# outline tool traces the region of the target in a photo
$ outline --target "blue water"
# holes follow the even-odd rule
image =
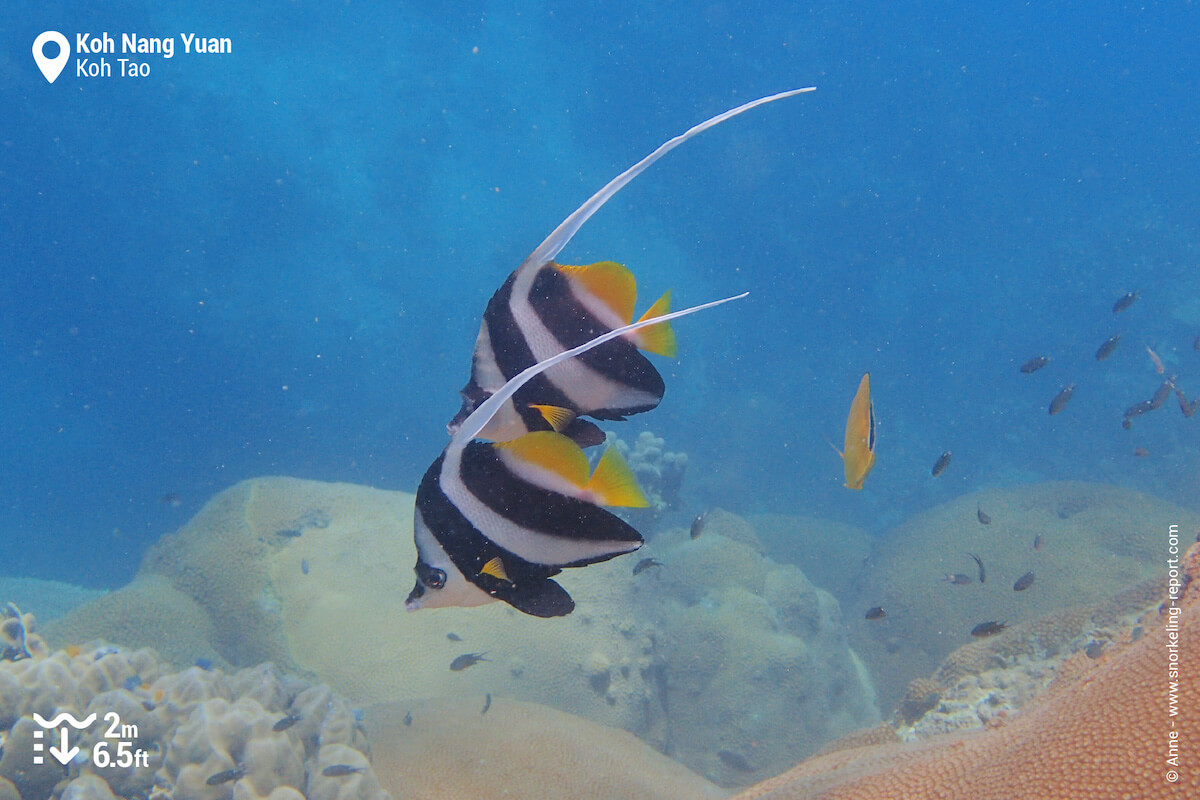
[[[917,511],[980,487],[1062,478],[1117,482],[1200,508],[1200,416],[1185,420],[1174,401],[1123,432],[1120,413],[1160,384],[1143,347],[1154,347],[1189,396],[1200,393],[1200,182],[1200,61],[1193,41],[1200,14],[1179,4],[997,3],[788,3],[640,4],[438,4],[438,11],[373,4],[206,4],[16,2],[0,32],[0,533],[7,572],[111,587],[129,580],[148,544],[180,525],[214,493],[253,475],[280,474],[409,490],[444,444],[486,298],[557,223],[603,183],[678,131],[749,98],[807,84],[818,91],[751,112],[688,143],[620,193],[563,252],[565,261],[621,260],[637,273],[647,301],[669,286],[681,306],[748,289],[750,299],[680,322],[680,361],[661,363],[669,391],[660,409],[617,429],[627,439],[648,428],[691,455],[683,515],[709,507],[827,516],[880,533]],[[45,81],[30,57],[33,38],[46,30],[175,37],[175,57],[149,56],[150,77]],[[862,372],[871,371],[879,428],[878,463],[861,494],[841,488],[841,465],[824,438],[839,442],[850,399]],[[181,32],[231,38],[230,55],[182,54]],[[1048,416],[1048,401],[1069,381],[1080,386],[1064,413]],[[1096,364],[1094,348],[1116,331],[1126,335],[1113,359]],[[1109,311],[1118,296],[1136,288],[1141,298],[1120,318]],[[952,467],[935,481],[928,470],[943,449],[954,451]],[[1038,353],[1055,360],[1030,377],[1016,366]]]

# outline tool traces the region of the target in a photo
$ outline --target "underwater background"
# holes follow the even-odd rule
[[[649,429],[690,458],[678,513],[683,523],[704,509],[813,515],[883,534],[912,515],[977,489],[1062,479],[1112,483],[1199,508],[1197,418],[1184,418],[1173,401],[1122,430],[1122,410],[1149,397],[1162,382],[1144,348],[1152,347],[1188,398],[1200,393],[1200,182],[1197,10],[1186,4],[817,3],[497,4],[245,4],[15,2],[0,29],[0,483],[0,534],[7,573],[112,589],[130,580],[147,546],[182,524],[218,491],[251,476],[282,475],[410,491],[444,444],[487,298],[557,223],[604,183],[669,137],[724,109],[758,96],[809,84],[817,91],[753,111],[697,138],[656,165],[603,208],[561,256],[568,263],[620,260],[640,278],[644,303],[670,286],[679,307],[746,290],[749,299],[678,323],[679,361],[656,360],[669,388],[660,409],[619,426],[625,440]],[[29,46],[45,30],[177,37],[174,57],[149,56],[146,78],[41,77]],[[869,370],[878,421],[877,465],[861,493],[843,489],[842,465],[825,440],[839,443],[853,389]],[[231,38],[229,55],[182,54],[180,33]],[[1079,386],[1061,414],[1047,415],[1048,402],[1069,382]],[[1112,358],[1097,363],[1094,350],[1114,333],[1124,336]],[[1038,354],[1053,360],[1028,376],[1018,366]],[[954,460],[939,478],[929,468],[945,449]],[[1139,300],[1118,316],[1112,303],[1133,290]]]

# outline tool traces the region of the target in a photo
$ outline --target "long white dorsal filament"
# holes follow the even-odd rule
[[[726,111],[698,124],[664,143],[648,155],[612,180],[563,221],[527,258],[525,263],[543,264],[554,258],[566,245],[591,216],[622,188],[668,152],[702,132],[755,107],[799,94],[814,91],[816,87],[806,87],[782,92],[757,99]]]
[[[607,332],[581,345],[550,357],[527,368],[515,376],[474,410],[454,434],[447,449],[464,446],[478,435],[504,403],[532,378],[557,364],[579,355],[595,347],[636,330],[656,324],[662,323],[735,300],[746,297],[748,292],[739,294],[633,323]]]

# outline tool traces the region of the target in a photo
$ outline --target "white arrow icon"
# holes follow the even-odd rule
[[[70,57],[70,44],[64,35],[56,31],[45,31],[36,38],[33,45],[33,54],[37,65],[49,83],[53,83],[61,73]],[[49,41],[58,44],[59,52],[54,58],[48,58],[44,55],[43,48]]]
[[[60,746],[56,747],[52,745],[49,749],[50,754],[61,764],[65,767],[79,752],[78,746],[73,746],[67,749],[68,739],[68,730],[65,726],[60,729]]]

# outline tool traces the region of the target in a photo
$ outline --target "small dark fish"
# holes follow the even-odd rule
[[[666,565],[653,558],[644,558],[635,565],[632,570],[632,574],[635,576],[648,569],[653,568],[660,568]]]
[[[1034,539],[1032,547],[1034,551],[1038,551],[1042,548],[1043,542],[1043,538],[1041,534],[1037,534]]]
[[[974,554],[967,553],[976,563],[978,568],[979,582],[985,584],[986,576],[984,565],[980,557]]]
[[[453,642],[459,642],[463,641],[462,637],[455,633],[449,632],[446,636],[447,639]]]
[[[238,765],[233,768],[219,772],[211,776],[206,781],[206,785],[213,786],[239,780],[245,776],[246,772],[244,765]]]
[[[1153,396],[1150,401],[1150,410],[1154,410],[1160,408],[1165,402],[1172,392],[1174,388],[1172,380],[1167,380],[1162,383]]]
[[[937,459],[931,470],[931,474],[934,478],[940,476],[948,466],[952,457],[951,451],[944,451]]]
[[[943,580],[954,585],[969,585],[973,580],[968,575],[960,573],[954,574],[946,574]]]
[[[123,684],[123,688],[129,691],[132,691],[138,688],[142,685],[143,681],[141,677],[137,675],[133,675],[126,679]]]
[[[1035,575],[1033,571],[1029,571],[1023,575],[1014,583],[1013,588],[1015,592],[1023,591],[1029,588],[1033,585],[1035,579]]]
[[[287,538],[297,538],[302,536],[302,530],[295,528],[288,528],[286,529],[282,529],[275,532],[276,536]]]
[[[173,508],[179,508],[182,504],[182,497],[177,493],[172,492],[164,494],[160,498],[160,503]]]
[[[1026,374],[1030,374],[1043,368],[1050,362],[1050,358],[1043,356],[1037,356],[1023,363],[1020,368],[1020,372]]]
[[[1132,291],[1121,296],[1114,304],[1112,310],[1115,315],[1127,309],[1133,304],[1138,297],[1138,291]]]
[[[732,751],[723,749],[718,751],[717,755],[724,764],[733,769],[744,772],[753,772],[755,768],[746,757],[739,753]]]
[[[1000,633],[1008,627],[1008,624],[994,621],[988,621],[977,625],[971,630],[971,635],[978,638],[982,638],[992,636]]]
[[[281,732],[285,731],[293,726],[303,718],[298,714],[290,713],[277,721],[272,727],[273,732]]]
[[[194,663],[195,666],[205,671],[213,669],[214,663],[210,658],[200,657]]]
[[[707,518],[709,512],[705,511],[697,515],[692,522],[690,528],[690,538],[694,540],[698,538],[702,533],[706,524]]]
[[[1054,415],[1061,411],[1070,400],[1077,385],[1072,383],[1065,387],[1054,397],[1049,406],[1049,414]]]
[[[982,511],[981,507],[977,505],[977,518],[980,523],[984,525],[990,525],[991,519],[989,515]]]
[[[403,724],[406,726],[411,726],[413,721],[413,717],[412,716],[411,711],[408,711],[403,719]]]
[[[481,661],[488,661],[489,659],[484,658],[485,653],[467,653],[456,657],[451,663],[449,669],[452,671],[462,671],[472,666]]]
[[[366,767],[347,765],[349,764],[336,764],[323,768],[322,775],[328,777],[342,777],[354,774],[359,774],[365,771]]]
[[[1176,388],[1175,391],[1183,417],[1189,418],[1194,415],[1200,402],[1200,395],[1189,404],[1185,395],[1182,391]]]
[[[308,563],[306,559],[302,559],[301,564],[301,568],[302,574],[306,575],[309,574],[310,568]]]
[[[1116,334],[1104,341],[1095,353],[1095,360],[1102,361],[1108,358],[1114,352],[1121,338],[1121,334]]]
[[[1149,450],[1143,447],[1136,447],[1133,452],[1133,456],[1142,458],[1150,456]]]
[[[486,693],[485,703],[481,711],[481,716],[486,714],[490,708],[492,704],[492,697],[490,693]]]
[[[886,617],[886,612],[882,607],[878,606],[869,609],[865,615],[865,619],[870,620],[879,620]]]
[[[1152,402],[1148,400],[1138,403],[1126,409],[1124,413],[1124,419],[1129,420],[1153,410]]]
[[[1091,641],[1085,649],[1085,653],[1089,659],[1095,660],[1099,658],[1106,646],[1108,642],[1096,641]]]

